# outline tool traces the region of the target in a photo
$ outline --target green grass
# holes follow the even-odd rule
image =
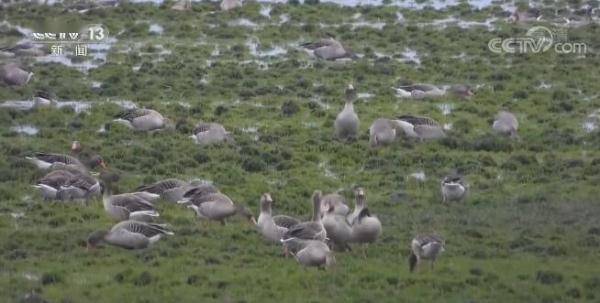
[[[581,126],[587,116],[600,107],[598,96],[600,30],[596,24],[568,30],[570,40],[587,43],[593,51],[582,57],[554,54],[496,55],[486,49],[489,38],[522,35],[529,27],[499,22],[495,30],[421,27],[415,24],[453,16],[480,21],[499,8],[476,11],[462,5],[443,12],[401,10],[408,24],[396,24],[396,7],[341,8],[333,5],[273,5],[271,21],[259,14],[260,4],[250,2],[240,11],[213,14],[211,4],[195,4],[192,12],[172,12],[167,6],[131,5],[64,15],[62,7],[14,5],[1,12],[6,21],[39,30],[61,18],[67,24],[104,23],[118,40],[108,55],[108,63],[85,74],[57,64],[41,64],[25,58],[23,64],[37,76],[26,88],[0,88],[0,100],[26,100],[38,89],[52,89],[60,100],[89,100],[96,104],[90,112],[77,114],[68,109],[46,109],[27,112],[0,109],[0,301],[17,301],[32,290],[51,302],[193,302],[281,302],[561,302],[596,301],[600,298],[599,233],[600,137],[598,131],[586,133]],[[202,225],[189,210],[160,202],[161,218],[173,226],[176,235],[160,241],[151,249],[135,252],[108,247],[87,253],[84,240],[91,231],[112,226],[98,200],[87,206],[44,202],[29,186],[43,175],[23,159],[34,151],[66,152],[72,139],[101,153],[111,169],[121,174],[121,191],[167,177],[210,179],[235,201],[257,211],[260,194],[267,191],[273,194],[275,212],[307,217],[310,211],[310,195],[315,188],[328,192],[339,190],[350,200],[353,185],[364,186],[372,212],[382,220],[384,230],[380,241],[370,247],[364,260],[360,248],[336,255],[337,266],[327,271],[301,268],[294,260],[282,258],[280,247],[266,244],[248,223],[237,217],[224,227],[218,224]],[[410,113],[426,115],[454,126],[447,139],[423,144],[401,140],[391,146],[376,150],[369,149],[367,129],[374,119]],[[140,106],[157,109],[177,124],[176,130],[152,134],[136,133],[115,124],[105,135],[95,132],[121,109],[105,100],[132,100]],[[412,101],[397,99],[390,88],[407,79],[419,82],[482,85],[470,101],[452,99]],[[343,25],[326,28],[365,57],[352,63],[315,61],[293,46],[317,38],[321,30],[318,23]],[[332,139],[334,118],[343,105],[343,89],[350,82],[361,92],[370,92],[374,97],[355,106],[361,120],[360,140],[347,145]],[[409,274],[407,260],[410,240],[416,233],[437,232],[447,239],[446,250],[432,272],[425,267],[419,273]],[[195,122],[217,121],[233,132],[237,144],[199,147],[188,137]],[[463,205],[442,206],[438,180],[454,169],[466,175],[472,193]],[[519,142],[492,135],[490,127],[494,114],[504,108],[516,112],[521,125]],[[257,37],[263,50],[280,45],[289,51],[283,58],[264,58],[270,68],[262,71],[255,62],[241,65],[237,62],[254,59],[244,43]],[[357,12],[366,20],[388,24],[381,30],[349,26]],[[36,136],[25,136],[9,131],[10,125],[33,124],[41,130]],[[421,67],[396,60],[407,47],[420,53]],[[244,17],[260,25],[259,29],[229,26],[227,22]],[[162,36],[150,35],[145,21],[160,24],[166,30]],[[291,117],[282,113],[283,104],[296,104],[297,110]],[[408,175],[423,170],[428,179],[420,184]],[[444,117],[437,105],[452,103],[453,113]],[[172,52],[158,60],[157,43]],[[289,26],[275,25],[283,13],[291,19]],[[5,43],[20,39],[9,34],[0,39]],[[103,83],[100,89],[90,90],[92,80]],[[541,82],[553,84],[550,89],[537,89]],[[221,55],[210,56],[218,43]],[[392,58],[377,58],[374,52],[386,54]],[[242,129],[257,128],[256,135]],[[463,52],[467,59],[453,58]],[[321,107],[313,98],[330,107]]]

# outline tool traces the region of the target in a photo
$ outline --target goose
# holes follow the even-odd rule
[[[390,144],[396,139],[397,131],[399,124],[392,120],[384,118],[380,118],[375,120],[372,124],[369,129],[369,143],[371,147],[378,147]]]
[[[441,182],[441,190],[442,194],[443,202],[458,201],[462,201],[466,196],[468,187],[464,180],[461,176],[454,175],[450,175],[445,177]]]
[[[168,119],[164,118],[159,112],[151,109],[143,109],[135,108],[123,112],[116,116],[115,122],[120,123],[132,129],[139,131],[152,131],[162,129],[166,127],[169,123]]]
[[[55,170],[50,172],[40,179],[34,187],[40,191],[44,200],[53,200],[57,198],[57,192],[60,188],[68,183],[75,175],[67,170]]]
[[[0,76],[4,82],[8,85],[15,86],[23,86],[27,84],[31,79],[33,75],[33,72],[28,72],[22,69],[16,64],[12,63],[3,66],[0,70]]]
[[[304,266],[311,267],[326,267],[335,265],[335,257],[325,242],[317,240],[309,240],[292,237],[292,238],[280,240],[284,246],[288,247],[299,263]]]
[[[418,99],[431,98],[437,98],[442,97],[450,93],[462,99],[466,99],[474,95],[474,94],[470,86],[461,84],[443,88],[436,86],[432,84],[414,84],[412,85],[407,85],[396,87],[392,87],[395,91],[397,97],[406,98]]]
[[[439,123],[432,119],[428,117],[423,117],[408,115],[403,115],[394,120],[396,125],[409,137],[418,138],[422,140],[427,139],[433,139],[442,138],[446,136],[442,128]]]
[[[257,222],[257,227],[262,236],[267,240],[274,243],[279,243],[285,233],[288,229],[287,227],[278,225],[273,218],[272,213],[272,209],[273,199],[269,193],[265,193],[261,196],[260,203],[260,213]]]
[[[412,85],[406,85],[395,88],[397,96],[402,97],[409,97],[414,99],[433,98],[440,97],[445,95],[446,91],[434,85],[430,84],[414,84]]]
[[[352,231],[352,236],[351,241],[356,243],[367,244],[375,242],[378,239],[382,232],[382,225],[378,218],[371,215],[369,210],[367,207],[366,197],[364,189],[360,188],[355,189],[356,203],[354,211],[347,221],[351,223]],[[364,252],[364,246],[363,248],[363,254]]]
[[[335,212],[335,206],[331,205],[329,209],[323,216],[322,221],[328,237],[331,242],[340,250],[352,250],[348,244],[352,238],[352,228],[348,222],[345,215],[340,215]]]
[[[309,42],[300,45],[311,52],[318,58],[326,60],[334,60],[344,58],[350,58],[355,59],[358,57],[351,50],[338,41],[331,37],[314,42]]]
[[[492,125],[493,130],[499,133],[504,135],[508,135],[512,138],[518,138],[518,134],[517,132],[519,125],[518,121],[516,117],[513,113],[506,111],[500,111],[496,116],[494,121]]]
[[[198,185],[196,180],[189,183],[182,180],[177,179],[173,178],[169,178],[152,183],[153,184],[142,185],[135,189],[139,192],[148,192],[148,193],[160,195],[161,198],[169,202],[174,203],[182,199],[184,194],[191,189],[191,186]]]
[[[434,266],[434,263],[438,256],[441,252],[445,251],[445,241],[440,237],[436,235],[425,235],[423,236],[417,236],[412,240],[411,245],[411,253],[409,257],[409,268],[410,272],[413,272],[418,264],[423,260],[431,260],[431,270]]]
[[[103,198],[103,206],[107,214],[113,219],[117,221],[121,221],[130,220],[150,222],[156,217],[159,217],[159,214],[152,203],[144,198],[148,193],[128,193],[113,195],[110,194],[110,190],[108,188],[104,191]]]
[[[227,11],[232,10],[239,7],[242,7],[243,4],[241,0],[222,0],[220,4],[220,9],[223,11]]]
[[[84,172],[80,171],[76,168],[69,168],[67,167],[64,169],[53,170],[40,179],[33,187],[39,190],[45,200],[62,200],[62,201],[78,199],[87,199],[93,196],[98,195],[101,191],[101,185],[96,179]]]
[[[56,198],[63,201],[68,200],[83,199],[86,201],[91,198],[101,196],[102,187],[99,181],[90,175],[84,173],[74,174],[74,176],[67,183],[59,188],[56,194]]]
[[[283,238],[284,239],[294,238],[325,241],[327,236],[326,231],[323,225],[320,214],[322,194],[321,191],[315,191],[312,196],[313,204],[313,212],[311,221],[302,222],[295,225],[288,229],[288,231],[284,233]]]
[[[241,215],[252,222],[255,226],[257,223],[255,218],[247,208],[237,205],[226,195],[218,191],[211,185],[201,187],[197,187],[184,194],[184,198],[176,203],[185,205],[196,213],[197,217],[204,220],[213,220],[221,222],[222,226],[226,224],[225,219],[234,215],[237,214]]]
[[[81,144],[77,141],[73,141],[71,147],[71,155],[52,153],[37,152],[31,157],[27,157],[25,158],[40,169],[45,170],[62,169],[66,166],[71,167],[78,167],[83,171],[87,171],[87,167],[93,169],[99,166],[106,170],[107,166],[102,157],[96,154],[92,155],[85,155],[81,153],[82,149]]]
[[[339,139],[356,139],[358,134],[359,124],[359,119],[357,115],[354,110],[353,102],[356,97],[356,92],[351,83],[346,90],[345,97],[346,101],[343,109],[337,116],[334,124],[335,130],[335,136]]]
[[[132,220],[128,220],[115,224],[109,231],[101,230],[93,232],[87,239],[87,249],[92,249],[103,243],[105,243],[127,249],[143,249],[158,241],[163,235],[174,235],[174,233],[168,230],[165,225],[141,222]]]
[[[233,142],[233,139],[231,135],[221,124],[215,123],[202,123],[197,124],[193,131],[193,135],[190,136],[197,144],[202,145],[208,145],[216,143],[225,142]]]
[[[335,214],[345,216],[349,215],[350,209],[347,205],[346,200],[344,197],[337,193],[329,193],[331,194],[324,195],[321,200],[321,206],[320,211],[322,215],[329,211],[333,207]]]

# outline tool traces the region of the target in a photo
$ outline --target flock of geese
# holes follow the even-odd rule
[[[356,203],[353,210],[348,206],[344,197],[336,193],[323,195],[320,191],[315,191],[312,197],[312,215],[309,221],[302,221],[289,215],[272,215],[273,199],[269,193],[264,193],[260,199],[260,211],[257,221],[249,209],[235,203],[215,186],[200,180],[184,181],[177,179],[167,179],[138,187],[133,193],[112,194],[111,183],[99,173],[90,172],[90,169],[98,167],[105,169],[106,165],[101,156],[90,153],[85,154],[80,143],[76,140],[71,147],[71,154],[38,153],[26,159],[47,173],[33,186],[39,189],[45,199],[66,201],[79,200],[86,201],[101,196],[104,209],[107,215],[118,223],[109,230],[99,230],[90,234],[87,240],[88,250],[104,243],[129,249],[142,249],[148,247],[165,235],[174,235],[166,224],[155,223],[159,215],[154,203],[161,200],[171,204],[181,205],[193,210],[199,219],[217,221],[224,225],[229,217],[238,214],[252,222],[266,241],[283,245],[285,256],[292,254],[300,264],[307,266],[328,266],[336,263],[331,249],[342,251],[351,250],[350,244],[355,243],[367,245],[376,241],[382,233],[381,221],[371,214],[368,208],[364,188],[355,188]],[[362,254],[366,255],[364,245]]]
[[[298,262],[305,266],[327,267],[336,263],[333,251],[343,252],[351,250],[351,244],[362,245],[362,253],[366,258],[366,247],[377,240],[382,232],[382,223],[367,207],[366,191],[359,187],[354,189],[354,209],[349,208],[346,198],[336,193],[324,194],[317,189],[312,196],[312,212],[310,220],[303,221],[291,216],[271,214],[274,203],[271,193],[264,193],[260,198],[260,209],[257,221],[249,209],[236,203],[214,185],[198,180],[185,181],[177,179],[168,179],[140,186],[132,192],[113,194],[112,182],[118,178],[107,172],[103,157],[85,149],[76,141],[72,143],[70,154],[38,153],[26,159],[46,173],[34,186],[46,200],[73,201],[87,201],[101,197],[105,213],[117,223],[108,230],[101,230],[91,233],[87,240],[88,250],[104,243],[128,249],[145,249],[164,236],[174,235],[167,224],[156,223],[160,216],[155,204],[161,201],[191,209],[199,219],[215,221],[225,224],[227,219],[237,214],[252,222],[265,240],[282,246],[284,255],[293,255]],[[390,144],[400,138],[410,138],[422,141],[442,138],[446,136],[445,128],[432,118],[412,115],[403,115],[393,118],[378,118],[369,126],[369,146],[376,148]],[[113,121],[137,131],[151,132],[174,128],[173,123],[156,110],[136,108],[119,113]],[[338,140],[346,142],[358,139],[360,120],[354,108],[356,91],[350,83],[345,92],[345,105],[334,121],[334,135]],[[470,98],[474,93],[468,85],[454,85],[445,88],[430,84],[413,84],[393,88],[398,97],[415,99],[438,98],[451,94],[460,98]],[[445,241],[438,235],[420,235],[412,239],[410,246],[409,268],[412,272],[422,260],[429,260],[432,267],[439,254],[444,251]],[[354,59],[358,56],[332,37],[300,45],[316,57],[325,60]],[[223,142],[234,143],[233,137],[222,124],[200,122],[194,129],[190,137],[198,144],[205,145]],[[469,187],[461,175],[448,175],[440,183],[443,202],[461,201],[465,199]],[[10,86],[24,86],[32,79],[33,73],[24,70],[18,64],[10,63],[0,67],[0,80]],[[516,139],[519,124],[515,115],[507,111],[499,111],[492,125],[492,130]],[[41,93],[34,97],[36,107],[49,107],[57,103],[49,94]],[[229,10],[243,5],[240,0],[222,0],[221,10]],[[192,4],[189,0],[175,2],[173,10],[189,10]],[[14,50],[27,49],[23,45]],[[100,173],[91,171],[100,167]]]
[[[226,219],[237,214],[252,222],[266,241],[282,245],[285,256],[292,254],[300,264],[307,266],[328,266],[336,263],[333,251],[349,251],[353,243],[362,245],[362,253],[366,258],[366,246],[379,238],[382,232],[382,222],[368,209],[365,189],[358,187],[354,189],[354,209],[350,208],[344,197],[336,193],[324,194],[317,190],[312,194],[312,215],[309,221],[302,221],[291,216],[272,214],[274,200],[268,192],[260,197],[260,210],[257,221],[249,209],[236,203],[215,186],[200,180],[185,181],[177,179],[168,179],[140,186],[133,192],[112,195],[112,184],[116,177],[106,171],[106,164],[101,156],[83,148],[81,142],[73,141],[70,154],[39,153],[25,158],[47,174],[34,185],[46,200],[83,201],[102,197],[103,207],[109,217],[118,223],[109,230],[95,231],[88,237],[87,244],[90,249],[105,243],[129,249],[144,249],[165,235],[174,235],[166,224],[155,223],[160,216],[156,208],[156,202],[161,201],[186,207],[194,212],[199,219],[216,221],[226,224]],[[376,119],[369,128],[370,146],[374,148],[389,144],[401,137],[422,140],[442,138],[446,136],[443,128],[432,118],[409,115],[403,115],[394,119],[382,118]],[[171,122],[156,110],[135,108],[120,113],[113,121],[138,131],[150,132],[168,128]],[[360,120],[353,106],[356,95],[354,87],[348,84],[345,94],[346,103],[334,122],[334,136],[342,142],[357,140]],[[430,260],[432,267],[439,254],[444,251],[445,241],[438,235],[416,236],[411,243],[410,268],[412,272],[421,260]],[[221,124],[200,122],[195,128],[191,137],[199,144],[212,144],[220,142],[233,142],[232,136]],[[443,202],[462,201],[467,195],[469,187],[461,175],[448,175],[440,183]],[[512,113],[501,111],[491,125],[495,131],[511,137],[517,137],[518,121]],[[99,174],[91,171],[100,167]]]

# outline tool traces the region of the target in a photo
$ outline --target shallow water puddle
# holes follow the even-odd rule
[[[405,50],[401,53],[402,57],[403,58],[397,59],[397,60],[404,63],[411,62],[417,65],[421,65],[421,59],[419,55],[416,50],[405,48]]]
[[[274,46],[273,48],[265,50],[259,50],[259,42],[255,41],[258,39],[248,39],[245,44],[248,48],[251,55],[257,57],[263,58],[264,57],[274,57],[281,56],[287,54],[287,49],[284,48],[280,46]]]
[[[270,5],[266,5],[262,4],[259,13],[263,16],[270,19],[271,18],[270,14],[272,10],[272,7]]]
[[[39,129],[32,125],[27,124],[23,125],[18,125],[10,127],[9,130],[17,133],[31,136],[36,135],[39,131]]]
[[[149,33],[154,34],[160,35],[164,32],[164,28],[160,25],[155,23],[149,25],[149,30],[148,28]]]
[[[240,19],[233,20],[228,22],[228,25],[231,26],[239,26],[248,28],[252,29],[256,29],[260,26],[254,22],[248,19],[244,18],[240,18]]]
[[[421,170],[422,171],[418,171],[411,174],[408,176],[418,181],[422,182],[426,181],[426,177],[425,172]]]
[[[67,101],[58,101],[53,104],[57,108],[69,107],[73,109],[76,113],[79,113],[90,110],[94,104],[98,104],[104,102],[108,102],[116,104],[124,109],[132,109],[138,107],[132,101],[126,100],[116,100],[98,101],[94,102],[90,101],[76,101],[71,100]],[[36,105],[34,101],[26,101],[10,100],[4,102],[0,104],[0,108],[6,108],[18,110],[29,110],[34,109]]]

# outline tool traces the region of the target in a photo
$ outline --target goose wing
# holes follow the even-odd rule
[[[132,109],[124,111],[118,114],[115,118],[118,118],[132,122],[133,122],[134,119],[144,116],[149,115],[153,113],[153,111],[148,109],[143,109],[135,108],[137,109]]]
[[[38,181],[38,184],[42,184],[50,186],[54,188],[58,188],[66,184],[73,178],[73,174],[65,170],[57,170],[51,172],[47,174],[42,178]]]
[[[35,158],[48,163],[63,163],[68,165],[71,164],[79,166],[83,166],[81,162],[76,158],[72,156],[63,154],[60,154],[48,153],[39,152],[35,154]]]
[[[181,180],[173,178],[162,180],[151,184],[139,186],[136,190],[137,191],[143,191],[152,193],[157,194],[161,194],[167,190],[186,185],[187,183]]]
[[[315,222],[303,222],[295,225],[288,229],[288,230],[284,235],[283,239],[293,238],[306,239],[308,240],[317,238],[319,234],[323,232],[323,226]]]
[[[302,223],[297,219],[290,216],[284,215],[277,215],[272,217],[272,218],[274,222],[277,226],[283,227],[288,229],[297,224]]]
[[[409,115],[403,115],[396,118],[399,120],[401,120],[409,123],[415,126],[421,125],[428,126],[432,126],[439,127],[439,123],[432,119],[428,117],[415,116]]]
[[[174,233],[168,229],[167,229],[166,225],[150,223],[128,220],[129,221],[124,221],[117,224],[111,229],[111,233],[112,232],[120,230],[125,230],[129,232],[142,235],[148,238],[150,238],[160,234],[173,235]]]
[[[155,210],[154,205],[146,200],[134,195],[127,194],[123,195],[113,196],[113,199],[111,199],[111,203],[115,206],[126,208],[129,212],[144,211],[150,211]]]

